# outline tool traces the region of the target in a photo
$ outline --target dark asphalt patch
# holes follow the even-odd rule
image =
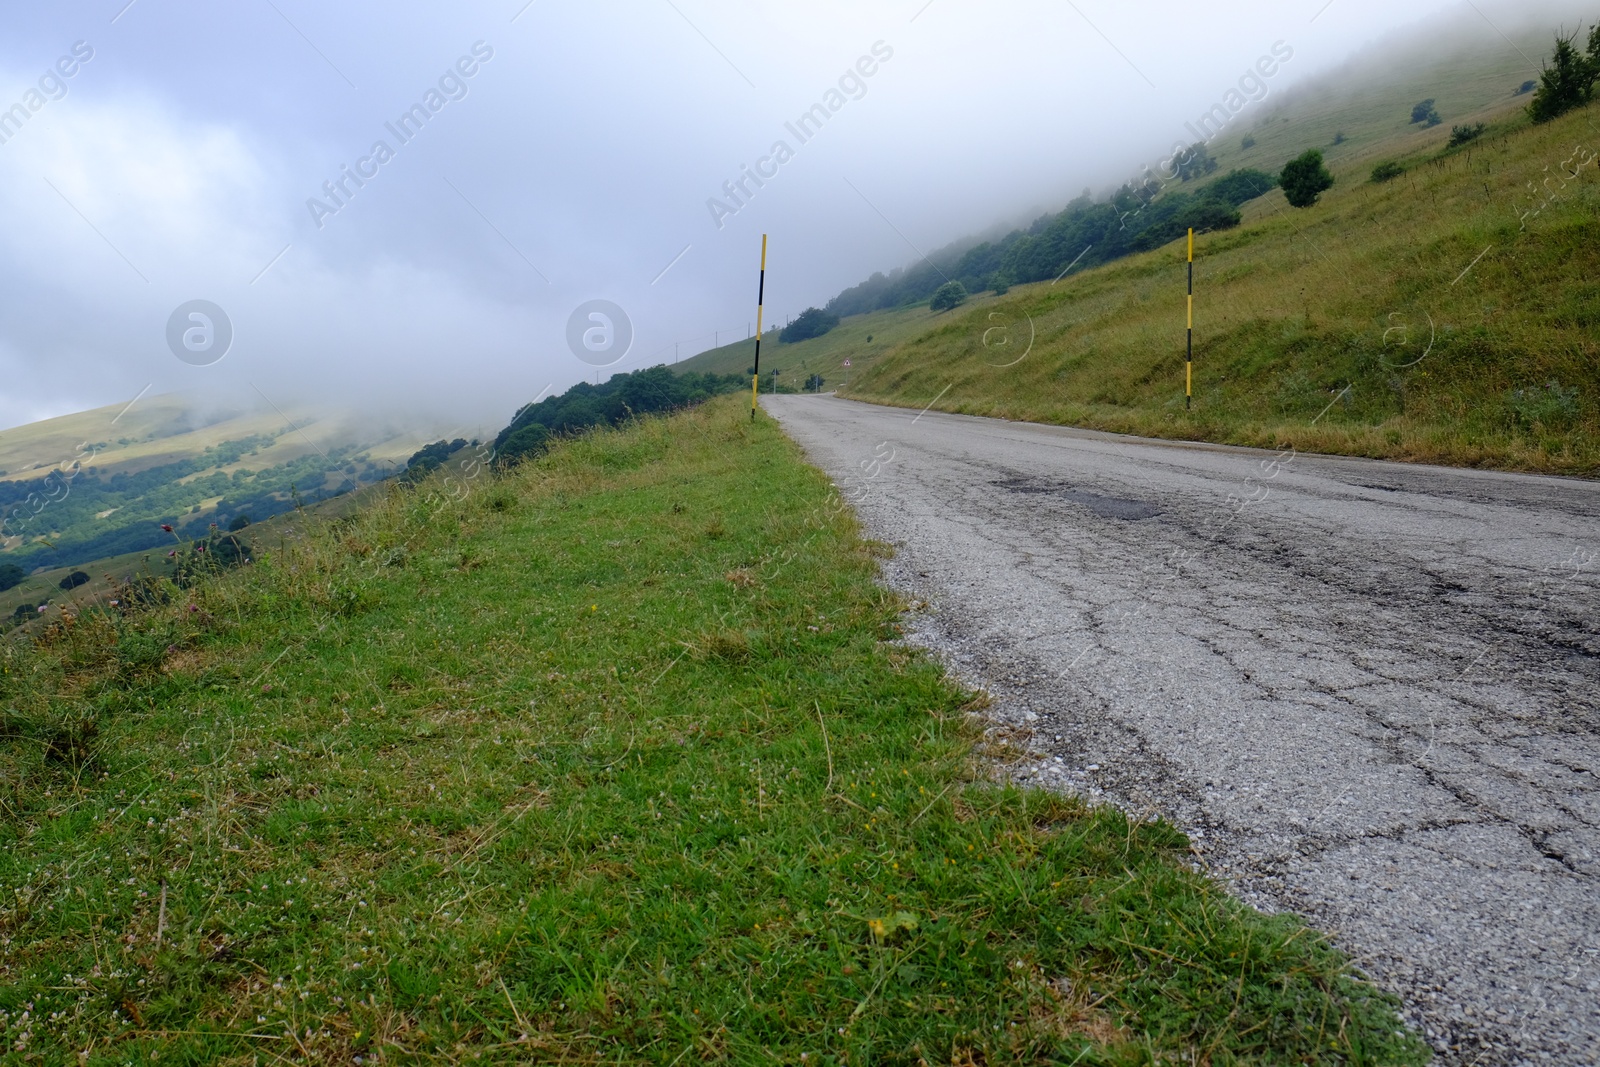
[[[996,487],[1027,494],[1051,495],[1085,506],[1099,517],[1135,521],[1151,518],[1162,513],[1159,508],[1145,501],[1099,495],[1074,489],[1064,484],[1033,481],[1017,478],[995,482]]]

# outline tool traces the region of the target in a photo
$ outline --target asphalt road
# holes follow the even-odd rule
[[[1158,441],[853,403],[829,397],[774,396],[764,403],[855,506],[870,535],[898,546],[885,578],[929,607],[916,616],[916,639],[939,650],[967,680],[993,693],[995,730],[1029,751],[1008,774],[1167,816],[1190,833],[1204,862],[1257,906],[1299,910],[1403,1001],[1446,1064],[1600,1064],[1600,483]]]

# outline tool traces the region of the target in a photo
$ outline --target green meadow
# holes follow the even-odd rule
[[[1384,998],[1317,934],[1291,916],[1257,914],[1206,877],[1173,827],[993,779],[974,697],[897,639],[903,606],[873,579],[884,546],[863,540],[849,510],[778,429],[733,395],[688,412],[572,439],[502,475],[400,489],[334,520],[309,517],[249,565],[146,606],[55,615],[32,644],[6,643],[0,677],[0,1063],[870,1063],[1423,1063],[1427,1053]]]

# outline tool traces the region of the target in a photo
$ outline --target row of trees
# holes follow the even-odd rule
[[[748,379],[733,375],[687,373],[678,375],[665,365],[614,376],[598,386],[582,381],[562,394],[522,407],[494,441],[496,462],[502,465],[546,451],[552,437],[575,434],[597,426],[615,426],[640,415],[664,413],[702,402],[711,397],[749,387]]]

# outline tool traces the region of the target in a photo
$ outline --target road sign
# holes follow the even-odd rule
[[[847,358],[843,360],[843,366],[847,368],[852,365],[850,359]]]

